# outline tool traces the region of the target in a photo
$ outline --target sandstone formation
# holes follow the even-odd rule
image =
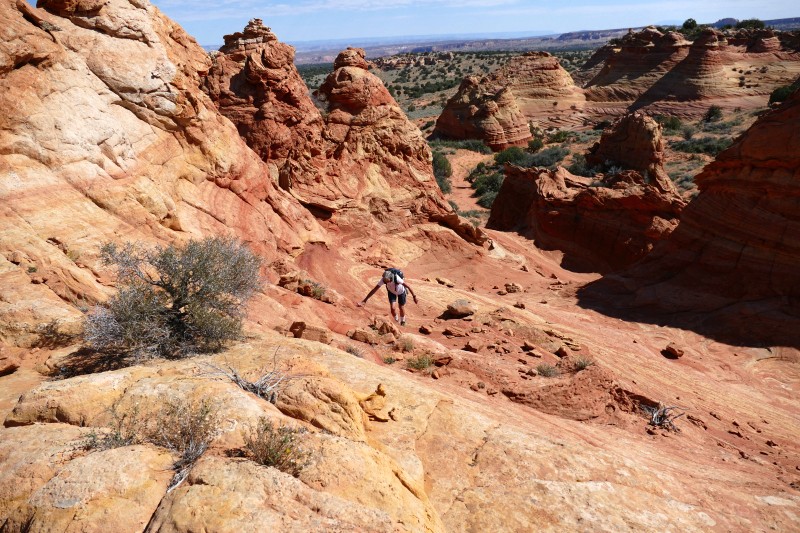
[[[677,193],[674,185],[664,170],[665,154],[661,125],[648,116],[640,113],[635,113],[624,116],[603,132],[601,138],[590,150],[590,155],[585,156],[588,164],[594,166],[619,166],[626,170],[635,170],[653,180],[654,184],[662,193]]]
[[[630,305],[650,306],[661,312],[726,310],[726,314],[748,317],[746,331],[756,338],[773,338],[777,335],[795,346],[799,288],[797,274],[800,263],[800,226],[796,214],[800,199],[798,184],[800,173],[798,125],[800,121],[800,94],[796,90],[784,104],[759,118],[749,130],[695,178],[701,192],[683,213],[677,230],[642,263],[603,282],[615,286],[619,292],[636,291]]]
[[[505,168],[505,179],[493,206],[487,227],[503,231],[515,231],[528,238],[540,249],[559,250],[563,255],[562,266],[567,269],[588,272],[610,272],[630,265],[647,255],[656,243],[666,238],[678,225],[681,211],[685,204],[675,192],[661,190],[656,181],[646,182],[640,172],[626,171],[604,179],[598,184],[595,179],[572,175],[564,167],[553,171],[535,168],[527,169],[508,164]]]
[[[515,96],[519,98],[542,99],[556,99],[568,97],[575,92],[575,84],[569,73],[561,67],[559,59],[546,52],[526,52],[520,56],[513,59],[496,74],[497,80],[505,80],[513,90]]]
[[[471,139],[480,139],[494,150],[501,150],[511,146],[522,146],[532,139],[526,120],[518,108],[513,91],[509,88],[497,83],[493,80],[476,76],[468,76],[462,82],[456,94],[448,102],[437,120],[434,135],[454,140]]]
[[[434,221],[448,225],[470,240],[483,241],[480,232],[461,220],[444,199],[432,174],[430,151],[418,128],[409,122],[379,78],[369,73],[362,49],[350,48],[340,53],[334,64],[335,69],[315,95],[326,117],[316,107],[294,65],[294,48],[280,41],[256,18],[240,33],[228,35],[205,82],[205,89],[222,114],[233,122],[247,143],[264,161],[275,165],[279,171],[273,176],[275,184],[331,224],[346,225],[363,232],[403,230],[416,223]]]
[[[599,168],[618,166],[626,170],[613,176],[600,174],[594,178],[575,176],[563,168],[552,171],[544,169],[526,169],[506,164],[506,177],[493,205],[487,227],[505,231],[515,231],[532,240],[538,248],[561,251],[564,255],[562,266],[587,271],[608,272],[629,266],[645,256],[657,242],[666,239],[677,226],[684,203],[664,169],[664,149],[660,126],[652,118],[639,114],[631,114],[624,117],[606,130],[587,156],[588,163]]]
[[[279,169],[260,160],[198,87],[211,65],[208,55],[179,27],[146,1],[131,4],[123,1],[54,3],[40,2],[43,9],[34,10],[24,2],[0,1],[0,18],[4,19],[0,60],[0,105],[5,110],[0,119],[0,280],[5,295],[0,305],[0,341],[29,346],[45,333],[69,334],[82,313],[75,307],[106,299],[109,277],[97,260],[98,245],[110,239],[171,242],[193,235],[236,232],[267,257],[298,253],[307,242],[325,242],[328,238],[313,216],[288,193],[275,185]]]

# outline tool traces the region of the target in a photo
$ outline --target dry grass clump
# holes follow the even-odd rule
[[[265,367],[260,373],[258,379],[251,381],[241,376],[236,368],[232,367],[228,362],[226,357],[224,367],[207,362],[197,363],[201,370],[201,374],[212,377],[222,377],[228,379],[241,388],[274,404],[278,393],[287,386],[291,381],[304,375],[291,375],[279,370],[277,366],[277,350],[276,350],[270,371]]]
[[[409,359],[406,363],[407,367],[417,370],[424,370],[428,368],[434,364],[434,359],[430,353],[424,352],[417,357]]]
[[[307,434],[306,428],[293,428],[282,424],[275,428],[269,418],[261,417],[256,425],[248,427],[242,433],[245,445],[245,456],[259,465],[276,468],[295,477],[308,465],[310,453],[299,446]]]
[[[401,336],[397,341],[397,345],[401,352],[413,352],[414,348],[414,342],[412,338],[407,336]]]
[[[680,434],[680,430],[674,425],[674,421],[684,415],[685,412],[677,413],[678,410],[684,411],[687,409],[675,406],[663,406],[660,402],[658,406],[653,406],[639,405],[640,409],[649,419],[649,424],[656,427],[664,428]]]
[[[555,377],[559,375],[558,369],[554,366],[546,363],[542,363],[536,366],[536,370],[538,374],[544,377]]]
[[[170,491],[176,487],[184,480],[195,463],[205,452],[210,444],[219,432],[220,422],[215,405],[209,399],[197,400],[182,400],[169,399],[161,400],[162,406],[156,414],[145,414],[139,409],[138,404],[124,411],[117,405],[110,407],[111,419],[107,427],[98,432],[93,430],[83,444],[85,450],[102,450],[139,444],[152,444],[170,450],[176,457],[171,468],[176,471],[170,484]]]
[[[590,366],[595,364],[593,360],[587,357],[583,356],[579,356],[574,360],[573,364],[576,371],[584,370]]]
[[[365,354],[364,355],[364,350],[360,347],[352,343],[348,343],[348,344],[344,346],[344,351],[359,358],[364,358]]]

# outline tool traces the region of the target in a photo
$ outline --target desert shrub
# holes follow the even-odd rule
[[[413,352],[414,348],[414,342],[412,338],[405,336],[401,336],[397,341],[397,345],[400,350],[404,352]]]
[[[277,351],[276,349],[270,370],[266,365],[257,375],[257,379],[251,380],[240,375],[237,369],[229,364],[226,357],[224,366],[208,362],[199,362],[200,374],[209,377],[224,378],[231,381],[242,389],[268,401],[274,404],[278,393],[294,379],[304,376],[300,374],[289,374],[279,369],[277,362]]]
[[[584,370],[590,366],[594,365],[594,361],[588,357],[580,356],[575,359],[573,364],[576,371],[580,371]]]
[[[548,142],[553,143],[562,143],[568,139],[574,134],[572,132],[565,130],[559,130],[549,136]]]
[[[732,143],[732,139],[723,137],[719,138],[709,137],[703,137],[699,138],[675,142],[672,144],[672,148],[677,151],[696,154],[703,153],[715,156],[720,152],[728,148]]]
[[[269,418],[261,417],[256,425],[248,427],[242,432],[245,448],[245,457],[262,466],[272,467],[296,477],[308,464],[310,453],[301,447],[302,442],[308,432],[303,428],[293,428],[282,424],[275,428]]]
[[[593,129],[596,130],[603,130],[607,127],[608,127],[612,124],[611,121],[607,120],[603,120],[595,125]]]
[[[362,348],[353,344],[349,343],[344,347],[344,351],[359,358],[364,358],[364,352]]]
[[[489,174],[483,174],[477,177],[472,183],[472,188],[475,189],[475,196],[481,196],[489,192],[498,192],[502,185],[504,178],[504,174],[500,171]]]
[[[484,195],[475,202],[480,206],[486,209],[491,209],[494,201],[496,199],[498,192],[489,192]]]
[[[422,354],[415,358],[410,358],[406,363],[407,367],[418,370],[424,370],[428,368],[434,364],[434,358],[428,353],[426,352]]]
[[[449,179],[452,174],[452,168],[449,161],[444,155],[437,151],[433,151],[433,170],[436,181],[443,194],[449,194],[452,189],[450,179]]]
[[[87,440],[83,442],[83,448],[87,450],[104,450],[144,443],[148,441],[149,422],[150,418],[142,413],[136,404],[129,410],[122,410],[116,402],[108,408],[110,419],[109,423],[98,433],[96,429],[87,434]]]
[[[542,152],[533,155],[526,160],[524,166],[529,167],[548,167],[546,168],[554,169],[557,163],[561,162],[570,152],[568,149],[561,146],[553,146],[542,151]]]
[[[695,19],[691,18],[689,18],[683,23],[682,28],[683,29],[688,31],[692,31],[698,28],[698,24]]]
[[[558,369],[554,366],[546,363],[542,363],[536,366],[536,370],[538,374],[544,377],[554,377],[558,375]]]
[[[35,266],[29,266],[27,270],[29,274],[30,273],[36,273],[38,270],[39,269]]]
[[[507,162],[518,165],[526,159],[526,154],[520,147],[513,146],[496,153],[494,156],[495,164],[501,165]]]
[[[607,166],[605,173],[607,176],[612,177],[624,171],[624,170],[621,166],[613,165],[614,164]]]
[[[491,154],[492,150],[481,141],[476,139],[468,139],[470,140],[453,141],[439,140],[431,141],[429,144],[432,150],[443,148],[463,149],[485,154]]]
[[[382,356],[382,362],[383,360],[384,364],[390,365],[396,362],[398,360],[391,356],[392,355]]]
[[[795,89],[795,87],[789,86],[783,86],[777,88],[770,93],[769,102],[770,104],[776,102],[782,102],[786,101],[791,94]]]
[[[721,120],[723,117],[723,115],[721,107],[717,105],[711,105],[705,114],[703,118],[703,122],[715,122]]]
[[[231,237],[211,237],[200,240],[191,240],[183,247],[176,246],[147,248],[141,245],[129,243],[121,247],[114,243],[105,244],[100,251],[104,264],[114,266],[118,273],[118,292],[106,303],[96,306],[84,319],[84,340],[91,347],[100,351],[133,355],[136,364],[143,358],[158,356],[184,356],[200,351],[213,351],[222,347],[225,342],[239,338],[247,303],[263,285],[264,281],[259,272],[263,261],[244,244]]]
[[[459,207],[456,202],[452,201],[454,200],[449,200],[448,202],[453,209],[454,211],[459,212]]]
[[[424,130],[434,126],[436,121],[430,120],[423,125],[421,129]]]
[[[674,421],[686,413],[676,413],[677,410],[684,410],[686,409],[674,406],[669,407],[660,405],[658,406],[652,406],[640,405],[639,407],[642,412],[648,417],[650,425],[667,429],[676,432],[680,432],[678,428],[674,425]]]
[[[653,117],[657,122],[663,126],[665,130],[677,131],[681,129],[682,125],[681,121],[678,117],[672,116],[668,117],[662,114],[658,114]]]
[[[705,132],[728,133],[736,126],[740,126],[743,122],[742,117],[737,117],[732,120],[724,122],[708,122],[703,124],[702,129]]]
[[[148,440],[154,444],[165,448],[173,452],[177,457],[171,468],[176,471],[171,483],[171,488],[178,486],[185,478],[198,459],[203,455],[214,438],[218,434],[220,423],[215,407],[209,399],[197,400],[199,401],[181,400],[166,400],[156,417],[155,426]]]
[[[412,112],[416,110],[416,106],[414,104],[412,104],[407,107],[408,112]],[[407,94],[408,93],[408,89],[406,89]]]
[[[765,28],[765,23],[759,19],[755,18],[751,18],[753,19],[748,19],[740,21],[735,25],[736,29],[761,29]]]
[[[588,165],[585,156],[579,153],[575,153],[573,156],[573,162],[567,169],[571,174],[589,177],[594,176],[597,172],[595,168]]]
[[[528,142],[528,149],[531,153],[535,153],[542,149],[544,146],[544,144],[542,140],[538,138],[536,138]]]
[[[696,132],[696,128],[690,125],[685,125],[681,130],[681,134],[685,140],[689,140],[693,137]]]

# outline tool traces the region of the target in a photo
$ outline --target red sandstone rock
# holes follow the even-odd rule
[[[293,323],[290,329],[295,338],[300,338],[320,342],[324,344],[330,344],[332,337],[331,331],[324,327],[310,325],[301,321]]]
[[[676,193],[663,193],[656,185],[656,180],[646,183],[642,175],[631,170],[605,179],[602,186],[592,186],[593,179],[573,175],[563,168],[552,171],[545,169],[525,169],[511,165],[506,165],[504,182],[492,208],[487,227],[504,231],[516,231],[533,240],[539,248],[561,250],[564,254],[562,266],[572,269],[607,272],[628,266],[645,256],[657,241],[662,240],[677,226],[680,213],[685,204]]]
[[[696,178],[700,193],[683,212],[679,227],[641,263],[588,289],[586,296],[615,292],[615,300],[621,305],[634,305],[660,313],[695,311],[706,313],[715,332],[724,328],[729,335],[746,335],[748,340],[768,338],[774,345],[786,342],[795,346],[797,341],[800,289],[800,221],[797,216],[800,203],[800,91],[795,91],[784,104],[759,118],[748,131],[704,169]]]
[[[479,139],[494,150],[501,150],[510,146],[524,146],[532,138],[526,119],[518,108],[512,89],[491,79],[468,76],[462,82],[456,94],[449,99],[436,124],[434,134],[446,138],[459,140],[464,139]]]
[[[665,351],[669,353],[675,357],[678,358],[682,357],[684,354],[684,350],[680,348],[674,343],[670,343],[666,346]]]

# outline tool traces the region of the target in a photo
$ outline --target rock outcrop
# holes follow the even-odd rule
[[[657,242],[665,239],[678,225],[680,214],[685,204],[676,193],[663,192],[654,182],[646,182],[642,174],[634,171],[622,172],[598,182],[593,178],[572,175],[563,167],[553,171],[538,168],[526,169],[507,164],[505,170],[506,177],[493,205],[487,228],[505,231],[514,231],[532,240],[538,248],[563,252],[562,266],[569,270],[606,273],[626,267],[646,256]]]
[[[462,82],[456,94],[448,102],[437,120],[434,135],[453,140],[478,139],[496,151],[512,146],[524,146],[532,138],[526,119],[518,108],[512,89],[492,79],[475,76],[468,76]]]
[[[590,150],[590,154],[586,156],[587,163],[592,166],[618,166],[625,170],[635,170],[647,177],[646,181],[654,180],[653,185],[664,193],[678,193],[664,169],[665,156],[662,126],[649,116],[639,113],[633,113],[625,116],[603,131],[601,138]]]
[[[514,95],[519,98],[544,99],[552,98],[556,99],[570,96],[576,89],[574,81],[568,72],[562,68],[558,58],[546,52],[531,51],[511,60],[498,72],[493,74],[499,81],[504,80],[513,91]]]
[[[109,278],[97,258],[100,243],[113,239],[170,242],[211,233],[236,232],[267,257],[298,253],[307,242],[326,242],[328,238],[314,217],[291,195],[277,186],[278,167],[261,162],[198,86],[212,64],[206,52],[176,24],[147,2],[40,2],[42,9],[31,8],[26,2],[0,1],[0,17],[4,21],[0,54],[0,105],[5,110],[0,119],[0,282],[4,296],[0,306],[0,341],[24,345],[38,341],[48,323],[51,333],[72,333],[81,314],[77,307],[107,298]]]
[[[281,42],[256,18],[241,33],[225,36],[225,44],[216,55],[204,87],[223,115],[232,121],[248,144],[263,160],[276,166],[275,184],[329,223],[365,233],[377,230],[383,232],[403,230],[416,223],[431,221],[442,222],[472,241],[483,241],[480,232],[461,220],[444,199],[432,174],[431,153],[419,129],[409,121],[378,77],[369,73],[363,50],[351,47],[339,54],[334,64],[335,69],[315,94],[323,115],[308,95],[308,91],[294,65],[294,48]]]
[[[800,269],[800,223],[797,214],[800,203],[800,133],[800,92],[795,91],[783,105],[759,118],[749,130],[695,178],[701,192],[683,213],[679,227],[640,264],[586,289],[587,297],[605,289],[629,295],[626,304],[653,308],[654,312],[720,311],[747,322],[747,332],[757,338],[770,338],[782,333],[785,342],[796,343],[796,339],[786,325],[794,320],[794,333],[800,306],[800,286],[797,282],[797,273]]]
[[[599,174],[593,178],[573,175],[563,168],[552,171],[544,169],[526,169],[506,164],[506,177],[493,205],[487,227],[507,231],[516,231],[533,240],[538,248],[559,250],[565,254],[561,265],[569,269],[609,272],[629,266],[647,255],[657,242],[666,239],[678,224],[681,212],[685,205],[663,167],[664,151],[661,127],[652,118],[639,114],[630,114],[606,129],[587,157],[587,163],[601,167],[618,166],[627,171],[611,175]]]

